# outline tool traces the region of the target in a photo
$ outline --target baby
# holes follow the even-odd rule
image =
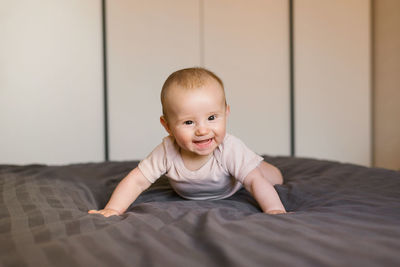
[[[171,74],[165,82],[162,89],[161,96],[163,111],[160,122],[169,134],[148,156],[119,183],[104,209],[100,210],[90,210],[89,213],[100,213],[106,217],[123,214],[130,205],[145,190],[161,176],[165,174],[168,178],[173,189],[183,198],[195,200],[215,200],[229,197],[239,190],[243,185],[251,193],[265,213],[274,214],[287,213],[273,185],[282,184],[283,179],[279,170],[266,162],[258,155],[246,147],[240,140],[226,132],[226,123],[231,109],[226,102],[223,83],[215,74],[205,68],[189,68],[177,71]]]

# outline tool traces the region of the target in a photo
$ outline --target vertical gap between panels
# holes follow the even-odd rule
[[[106,22],[106,1],[102,0],[101,4],[102,18],[102,38],[103,60],[103,106],[104,114],[103,112],[104,126],[104,157],[105,161],[109,161],[109,133],[108,128],[109,130],[108,111],[108,82],[107,75],[108,77],[107,68],[107,49]]]
[[[370,139],[370,166],[376,166],[375,144],[375,133],[376,135],[375,126],[376,120],[375,113],[376,109],[375,108],[375,75],[376,71],[375,66],[375,33],[376,35],[375,28],[376,23],[374,11],[376,11],[375,4],[376,4],[374,0],[370,0],[369,4],[370,6],[370,37],[370,115],[371,121],[370,130],[371,134]]]
[[[295,76],[294,71],[294,5],[293,0],[289,0],[289,67],[290,79],[289,77],[290,83],[290,156],[296,156],[295,145],[295,87],[294,80]]]

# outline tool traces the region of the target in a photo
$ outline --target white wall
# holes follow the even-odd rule
[[[370,31],[370,2],[363,0],[343,0],[331,1],[309,0],[298,0],[294,2],[295,72],[296,156],[302,156],[336,160],[367,165],[371,164],[371,68],[370,64],[371,58],[370,44],[371,40]]]
[[[159,123],[161,108],[159,95],[163,83],[169,74],[180,68],[203,65],[215,72],[225,83],[228,100],[232,111],[229,121],[229,131],[240,137],[252,148],[259,153],[289,155],[289,103],[288,30],[287,3],[283,1],[200,1],[174,0],[172,1],[128,1],[108,2],[108,22],[110,114],[110,158],[114,160],[140,159],[146,156],[161,140],[166,133]]]
[[[0,2],[0,157],[0,163],[49,163],[53,164],[88,161],[101,161],[104,157],[102,94],[101,23],[100,1],[37,1],[18,0]]]
[[[229,131],[241,138],[259,154],[288,155],[290,146],[289,89],[289,16],[288,1],[262,0],[200,0],[124,1],[107,1],[107,36],[108,56],[110,160],[128,160],[144,158],[166,133],[158,122],[161,111],[159,95],[162,84],[169,74],[179,68],[202,65],[216,72],[225,82],[228,100],[232,110],[229,122]],[[19,0],[0,2],[0,126],[0,163],[63,163],[104,160],[103,128],[101,10],[101,1],[34,1]],[[296,155],[343,161],[369,165],[371,144],[370,69],[370,1],[362,0],[321,1],[317,0],[295,0],[295,7],[295,67]]]
[[[172,71],[185,67],[200,64],[199,5],[198,0],[179,0],[159,1],[155,0],[141,1],[127,1],[107,1],[108,15],[107,19],[109,76],[109,112],[110,134],[110,159],[115,160],[141,159],[151,152],[154,147],[160,143],[162,138],[166,133],[158,121],[161,115],[160,91],[164,81]]]
[[[231,107],[228,129],[231,133],[239,137],[252,149],[260,154],[279,155],[290,155],[289,80],[289,30],[288,1],[262,0],[249,1],[245,0],[223,0],[218,1],[206,0],[204,4],[204,62],[205,66],[215,71],[223,79],[226,88],[227,100]]]

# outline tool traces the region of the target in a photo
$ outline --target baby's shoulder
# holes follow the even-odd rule
[[[174,160],[177,156],[179,154],[179,150],[178,146],[175,141],[175,139],[171,136],[166,136],[165,138],[164,136],[162,143],[167,160]]]
[[[247,157],[251,156],[255,154],[241,139],[235,136],[227,133],[220,147],[220,155],[219,155],[222,160],[222,161],[229,162],[238,159],[242,159],[243,157]]]
[[[239,147],[244,146],[244,144],[240,139],[233,135],[227,133],[221,145],[221,150],[234,150]]]
[[[214,155],[217,160],[221,163],[226,162],[234,154],[241,142],[240,139],[232,135],[227,133],[225,136],[223,141],[219,146],[214,152]]]

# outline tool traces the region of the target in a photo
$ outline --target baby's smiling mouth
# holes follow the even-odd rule
[[[193,141],[196,145],[203,146],[207,145],[212,142],[213,139],[212,138],[208,138],[210,139],[198,140]]]

